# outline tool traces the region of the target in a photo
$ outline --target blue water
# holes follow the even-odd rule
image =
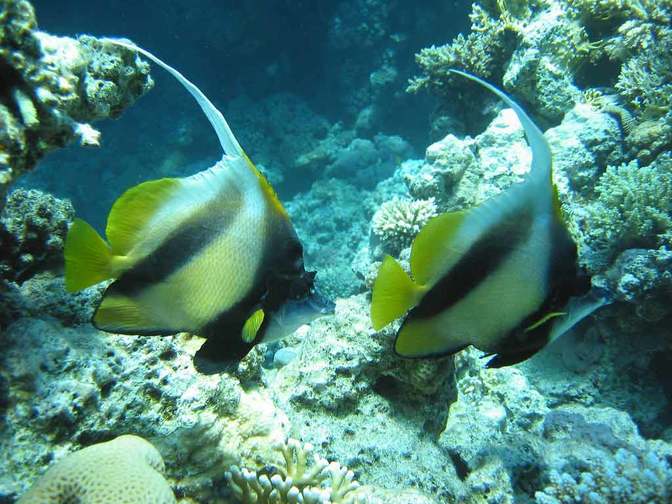
[[[406,2],[372,2],[370,11],[385,11],[385,27],[359,29],[363,33],[341,34],[334,26],[334,17],[345,14],[343,25],[356,20],[358,10],[336,1],[299,2],[279,1],[253,3],[205,1],[192,4],[180,2],[134,2],[131,8],[127,2],[81,3],[34,2],[41,29],[57,35],[85,34],[126,37],[157,54],[195,82],[227,116],[241,142],[257,163],[270,164],[278,157],[280,126],[266,120],[265,134],[259,146],[252,141],[259,126],[245,116],[259,116],[259,111],[242,107],[230,112],[232,100],[244,98],[251,105],[281,93],[297,100],[330,123],[351,124],[370,98],[369,76],[384,60],[390,36],[398,31],[408,37],[396,50],[393,60],[402,64],[392,96],[384,97],[384,116],[378,122],[376,131],[404,137],[421,153],[427,142],[427,116],[433,104],[426,96],[408,96],[403,91],[406,82],[416,71],[412,57],[419,49],[436,41],[445,42],[468,26],[468,6],[438,1],[426,1],[411,5]],[[25,184],[45,188],[56,194],[71,199],[82,216],[101,227],[112,201],[129,186],[157,175],[157,167],[170,155],[184,156],[179,164],[160,173],[165,176],[191,174],[190,163],[214,161],[219,148],[200,111],[174,80],[162,72],[152,71],[157,86],[145,98],[124,113],[124,123],[107,120],[95,126],[101,128],[104,149],[90,149],[84,152],[76,148],[52,154],[36,174],[39,180],[27,179]],[[312,177],[288,177],[276,188],[284,198],[309,188]],[[72,185],[86,186],[86,200],[69,189]],[[185,129],[195,131],[186,142],[177,140]],[[278,166],[279,171],[291,173],[293,166]],[[332,47],[335,36],[343,47]],[[260,160],[258,150],[266,151]]]

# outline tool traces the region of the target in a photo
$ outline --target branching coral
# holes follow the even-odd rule
[[[442,96],[455,85],[447,69],[458,67],[496,82],[501,79],[504,87],[523,97],[535,108],[537,113],[553,121],[559,121],[571,105],[579,99],[577,84],[616,87],[623,105],[638,123],[650,120],[672,123],[672,118],[666,116],[671,108],[672,84],[672,0],[556,0],[542,3],[532,2],[530,8],[516,7],[521,2],[506,2],[502,0],[483,0],[473,5],[471,33],[464,35],[460,34],[451,44],[423,49],[416,57],[424,75],[411,81],[409,90],[414,91],[425,87]],[[672,144],[672,139],[664,130],[663,140],[655,150],[654,155]],[[641,160],[649,162],[656,156],[635,154]],[[634,143],[634,149],[645,149],[641,142]]]
[[[266,468],[258,471],[233,466],[226,476],[237,499],[244,504],[292,504],[296,503],[315,504],[354,504],[360,501],[353,492],[360,486],[354,478],[354,473],[336,462],[330,462],[314,453],[311,444],[302,444],[294,439],[290,439],[285,443],[279,444],[274,448],[283,455],[284,465],[273,469],[278,472],[274,474]],[[312,463],[309,459],[313,455]]]
[[[413,239],[428,220],[438,213],[433,198],[425,200],[409,200],[395,199],[383,203],[373,217],[372,224],[372,234],[381,241],[386,252],[395,255],[410,245]]]
[[[416,56],[416,60],[425,75],[410,80],[408,91],[415,92],[426,87],[438,93],[445,93],[449,77],[448,68],[460,68],[486,78],[491,77],[501,71],[501,63],[509,58],[515,46],[513,41],[519,32],[522,21],[515,15],[530,16],[529,9],[516,9],[515,14],[507,8],[507,1],[499,0],[487,10],[476,2],[470,15],[472,32],[466,36],[459,34],[453,42],[439,47],[432,46],[421,50]]]
[[[609,167],[600,179],[596,188],[598,198],[587,210],[587,217],[584,223],[587,242],[590,247],[610,258],[616,253],[632,247],[653,248],[672,244],[672,157],[667,155],[649,166],[641,167],[635,162],[615,167]]]

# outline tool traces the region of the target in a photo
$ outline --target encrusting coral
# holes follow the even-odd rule
[[[162,475],[164,464],[161,456],[151,443],[137,436],[123,435],[110,441],[93,445],[68,455],[58,461],[19,499],[17,504],[66,504],[76,502],[82,504],[108,504],[112,502],[119,504],[170,504],[176,502],[173,492]]]
[[[77,39],[53,36],[38,30],[33,6],[27,0],[0,0],[0,122],[0,208],[4,202],[4,194],[11,182],[24,172],[31,169],[44,154],[75,139],[84,145],[98,145],[99,133],[89,125],[90,121],[119,115],[121,111],[150,89],[153,83],[149,75],[149,65],[133,55],[112,46],[104,45],[92,36],[82,36]]]
[[[0,213],[0,280],[22,282],[29,278],[41,269],[61,262],[65,237],[69,224],[74,217],[74,209],[70,202],[36,190],[16,189],[9,195],[5,206]]]
[[[226,473],[226,477],[237,499],[244,504],[293,504],[297,503],[312,504],[355,504],[361,501],[352,493],[361,486],[354,478],[354,473],[336,462],[330,462],[314,453],[311,444],[303,444],[293,438],[283,443],[276,445],[275,449],[282,454],[285,464],[275,468],[276,474],[266,468],[256,471],[234,466]],[[313,455],[312,463],[309,459]]]

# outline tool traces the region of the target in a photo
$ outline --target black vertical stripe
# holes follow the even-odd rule
[[[409,314],[409,319],[428,318],[435,316],[453,305],[466,296],[499,267],[530,235],[533,219],[533,208],[525,207],[522,212],[511,212],[490,227],[470,248],[446,274],[424,295],[420,303]]]
[[[590,288],[590,278],[579,268],[577,248],[562,222],[554,219],[551,231],[551,250],[548,294],[539,308],[527,317],[514,329],[507,334],[498,345],[497,351],[498,355],[488,363],[488,367],[500,367],[517,363],[528,358],[545,346],[548,342],[553,323],[553,319],[530,331],[525,330],[551,313],[561,312],[565,309],[570,297],[584,295]]]
[[[110,287],[110,293],[132,297],[144,289],[163,281],[186,264],[214,240],[226,232],[242,209],[242,196],[239,192],[232,196],[219,196],[190,217],[164,239],[162,243],[152,252],[119,277]],[[227,198],[225,202],[218,199],[223,197]]]

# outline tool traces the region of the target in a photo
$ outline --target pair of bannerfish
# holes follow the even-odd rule
[[[214,166],[193,176],[146,181],[126,191],[112,206],[106,224],[106,241],[85,221],[76,219],[69,231],[65,244],[66,286],[72,292],[112,278],[91,320],[96,328],[113,333],[143,335],[164,335],[187,332],[207,338],[194,359],[201,372],[216,372],[232,367],[258,343],[276,340],[294,332],[300,326],[333,311],[333,304],[318,294],[314,286],[315,273],[304,270],[303,247],[277,194],[241,148],[222,114],[192,82],[153,55],[125,40],[106,40],[142,54],[172,74],[194,96],[218,136],[225,155]],[[544,136],[519,105],[490,84],[461,71],[450,70],[489,89],[517,113],[532,151],[531,169],[525,180],[473,209],[439,215],[426,223],[412,243],[409,274],[389,255],[383,261],[372,291],[371,320],[376,331],[404,316],[393,347],[401,357],[420,358],[450,355],[471,344],[493,356],[487,365],[499,367],[524,360],[608,301],[590,290],[590,282],[577,265],[577,249],[563,223],[559,201],[551,176],[551,153]]]

